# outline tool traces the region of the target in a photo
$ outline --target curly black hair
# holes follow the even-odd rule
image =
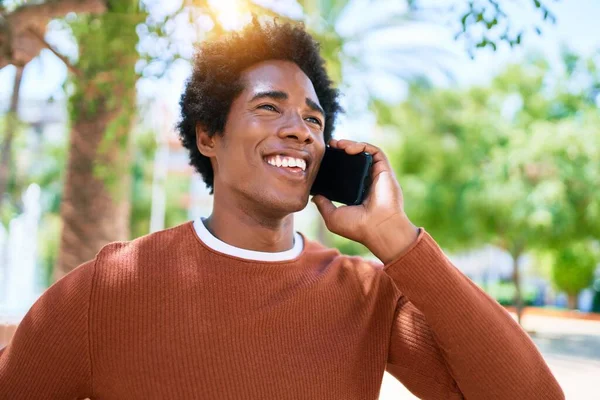
[[[274,21],[260,23],[255,16],[251,23],[238,32],[230,32],[214,40],[201,42],[197,49],[193,64],[193,72],[180,99],[181,117],[177,127],[182,144],[189,152],[190,163],[201,176],[212,194],[213,190],[214,174],[209,158],[199,152],[196,142],[196,124],[202,124],[210,136],[223,133],[232,102],[244,89],[241,74],[245,69],[259,62],[270,60],[286,60],[294,62],[307,76],[311,81],[325,114],[324,139],[326,144],[331,138],[336,116],[342,110],[338,100],[339,94],[327,74],[324,61],[320,54],[320,46],[305,29],[303,24],[281,23]]]

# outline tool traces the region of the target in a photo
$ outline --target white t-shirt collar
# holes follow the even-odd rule
[[[263,261],[285,261],[294,259],[299,256],[303,249],[303,237],[297,232],[294,233],[294,245],[291,249],[281,252],[263,252],[244,249],[233,246],[226,243],[215,237],[205,226],[203,222],[204,218],[199,218],[194,221],[193,225],[196,232],[201,241],[209,247],[219,252],[233,256],[250,260]]]

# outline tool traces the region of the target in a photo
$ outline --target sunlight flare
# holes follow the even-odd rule
[[[218,22],[225,30],[233,30],[240,29],[251,20],[251,16],[245,5],[244,1],[238,0],[209,0],[210,7],[214,10],[217,16]]]

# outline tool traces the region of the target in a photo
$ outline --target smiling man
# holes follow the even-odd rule
[[[331,140],[335,118],[340,109],[317,46],[301,26],[253,23],[242,32],[200,45],[193,72],[181,100],[182,116],[179,126],[182,143],[190,151],[190,161],[215,194],[212,215],[131,241],[110,244],[47,290],[26,315],[9,345],[0,351],[0,399],[312,399],[377,400],[385,369],[422,399],[561,399],[565,397],[534,344],[506,311],[454,267],[426,231],[415,227],[404,212],[402,191],[383,152],[370,144]],[[381,263],[345,256],[294,231],[293,214],[305,207],[327,143],[352,155],[366,150],[373,155],[372,186],[364,204],[336,208],[327,198],[313,198],[329,230],[367,246]]]

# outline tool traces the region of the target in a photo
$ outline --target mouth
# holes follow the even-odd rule
[[[263,158],[263,159],[270,169],[280,174],[285,177],[291,178],[295,180],[302,180],[306,178],[307,173],[308,161],[304,158],[281,155],[272,155]]]

